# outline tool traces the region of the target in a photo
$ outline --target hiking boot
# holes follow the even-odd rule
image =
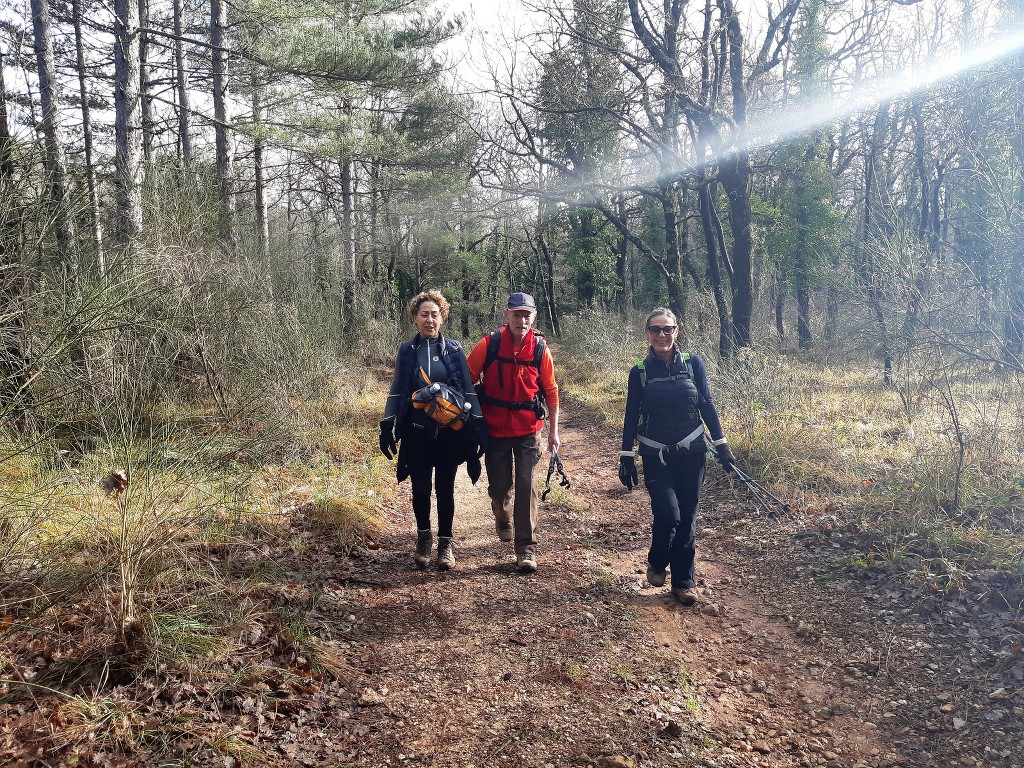
[[[456,566],[456,559],[454,554],[453,541],[452,537],[438,537],[437,562],[437,568],[441,571],[447,571]]]
[[[649,565],[646,572],[646,579],[651,586],[658,587],[664,586],[666,579],[666,569],[657,569],[650,565]]]
[[[536,572],[537,566],[535,555],[531,552],[525,552],[525,553],[517,555],[517,568],[520,573],[528,574],[532,574]]]
[[[681,605],[687,606],[691,606],[697,603],[697,597],[695,589],[691,586],[686,588],[672,588],[672,594]]]
[[[414,560],[417,566],[421,569],[425,569],[429,563],[433,545],[433,537],[430,530],[418,530],[417,534],[416,551],[415,549]]]
[[[514,531],[513,524],[509,521],[503,522],[496,519],[495,524],[495,530],[499,539],[504,542],[511,542],[514,537]]]

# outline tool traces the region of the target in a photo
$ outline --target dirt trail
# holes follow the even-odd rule
[[[758,577],[746,558],[727,555],[734,538],[710,531],[737,517],[736,503],[709,488],[698,557],[705,600],[699,608],[681,608],[664,589],[652,589],[642,582],[649,531],[649,508],[643,492],[625,493],[615,477],[615,438],[588,424],[570,405],[563,422],[563,453],[573,489],[554,493],[542,510],[538,574],[528,577],[515,572],[512,546],[495,537],[483,478],[476,488],[460,475],[456,527],[458,566],[453,572],[418,571],[411,565],[412,513],[395,513],[393,532],[352,571],[364,585],[357,591],[353,650],[363,649],[366,659],[357,706],[343,720],[351,748],[341,749],[346,765],[519,766],[663,766],[667,765],[882,766],[905,763],[901,750],[886,745],[878,727],[861,711],[859,698],[819,673],[836,662],[802,636],[803,625],[764,603],[750,583]]]

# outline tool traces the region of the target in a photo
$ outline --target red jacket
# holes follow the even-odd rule
[[[532,401],[539,391],[543,389],[548,407],[558,406],[558,389],[554,376],[553,362],[549,349],[545,349],[539,369],[533,366],[537,338],[532,329],[527,334],[521,347],[516,350],[511,333],[505,325],[501,330],[498,358],[493,361],[484,374],[482,390],[487,397],[507,402],[523,403]],[[498,438],[524,437],[542,431],[543,423],[532,409],[510,409],[481,400],[481,407],[490,437]],[[478,382],[487,355],[488,337],[484,336],[474,347],[467,359],[473,381]]]

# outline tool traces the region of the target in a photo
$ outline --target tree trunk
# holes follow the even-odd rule
[[[738,16],[731,0],[719,0],[722,11],[728,49],[728,62],[732,93],[732,115],[735,127],[734,149],[721,160],[719,177],[730,203],[730,226],[733,238],[732,315],[735,343],[742,348],[752,344],[751,325],[754,307],[753,252],[753,231],[750,195],[752,171],[746,139],[747,123],[746,110],[747,98],[743,67],[743,38]]]
[[[139,37],[139,61],[143,151],[144,164],[147,171],[154,166],[154,121],[152,105],[152,96],[150,92],[150,77],[149,58],[150,42],[148,34],[140,30]],[[149,0],[138,0],[139,12],[139,26],[144,29],[149,28]]]
[[[538,226],[536,237],[538,256],[543,258],[543,268],[540,273],[542,288],[544,292],[547,313],[550,326],[555,337],[561,337],[559,319],[556,305],[554,271],[554,259],[549,247],[543,236],[543,230]]]
[[[138,0],[114,0],[115,121],[115,163],[116,243],[131,253],[138,247],[142,231],[142,195],[141,191],[143,174],[141,138],[140,67],[139,63],[138,14]]]
[[[255,179],[255,213],[259,253],[262,261],[262,269],[266,270],[267,290],[269,295],[271,289],[269,274],[270,251],[268,211],[266,199],[266,186],[264,162],[264,143],[262,125],[262,112],[260,100],[260,85],[253,79],[252,112],[254,137],[253,142],[253,171]]]
[[[785,326],[784,319],[786,292],[785,287],[782,280],[777,276],[774,282],[773,290],[774,294],[774,308],[775,326],[780,348],[784,348],[785,344]]]
[[[698,190],[698,199],[701,219],[707,253],[708,273],[719,318],[719,354],[724,359],[731,357],[733,350],[733,331],[731,327],[729,310],[725,295],[719,263],[718,244],[713,221],[712,206],[709,183],[703,183]]]
[[[94,241],[96,274],[102,276],[105,272],[105,263],[100,206],[95,168],[92,122],[87,82],[82,29],[82,0],[72,0],[72,16],[75,40],[76,56],[83,127],[83,135],[85,170],[90,206],[90,223]]]
[[[355,305],[357,273],[354,218],[355,192],[354,165],[350,150],[346,149],[339,159],[342,203],[342,266],[341,283],[343,287],[343,312],[345,317],[351,319],[356,315]],[[351,115],[351,106],[347,101],[343,106],[343,113],[348,119]]]
[[[61,136],[59,88],[55,69],[49,0],[31,0],[35,49],[42,115],[41,126],[45,143],[44,162],[47,178],[47,195],[52,211],[58,256],[58,267],[69,284],[64,289],[75,292],[78,279],[78,262],[73,219],[71,215],[66,166]]]
[[[615,248],[616,260],[615,269],[617,282],[616,287],[616,302],[619,313],[625,319],[628,315],[628,311],[632,301],[632,296],[629,281],[629,266],[628,262],[629,248],[628,240],[621,233]],[[627,217],[625,195],[615,195],[614,203],[618,217],[625,221]]]
[[[222,250],[229,259],[234,259],[237,251],[237,243],[233,226],[234,202],[234,167],[232,126],[230,108],[229,59],[227,47],[228,7],[226,0],[211,0],[210,28],[211,32],[213,93],[217,174],[219,183],[219,201],[218,232]]]
[[[191,118],[187,77],[185,62],[183,38],[182,0],[173,0],[173,14],[175,75],[180,155],[182,168],[188,168],[192,165]]]
[[[877,221],[881,216],[879,169],[881,144],[889,129],[889,105],[884,101],[877,109],[871,137],[865,157],[865,178],[863,224],[862,235],[856,249],[856,270],[866,295],[868,308],[874,316],[879,331],[879,344],[883,361],[883,383],[892,386],[892,344],[884,310],[885,296],[881,281],[881,276],[877,274],[869,251],[870,243],[886,226],[884,220]]]

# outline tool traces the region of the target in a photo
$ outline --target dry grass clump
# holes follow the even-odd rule
[[[619,318],[595,312],[586,312],[563,319],[556,361],[556,373],[561,391],[583,404],[604,423],[621,424],[629,369],[646,354],[646,343],[642,335],[642,318],[631,324],[625,323]]]

